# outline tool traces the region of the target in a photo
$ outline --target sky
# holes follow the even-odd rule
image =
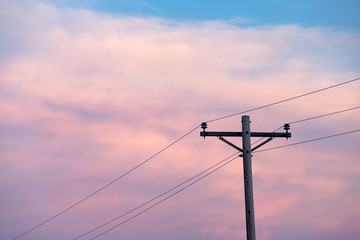
[[[201,122],[208,122],[208,131],[241,131],[241,112],[321,89],[360,77],[360,25],[358,1],[267,1],[185,1],[92,0],[88,1],[46,0],[12,1],[0,1],[0,217],[0,239],[13,239],[54,216],[98,190],[103,189],[71,209],[18,238],[30,240],[55,239],[73,239],[135,208],[180,184],[234,154],[236,150],[215,138],[203,138],[199,136]],[[281,148],[273,148],[360,129],[360,81],[356,80],[327,90],[249,112],[252,131],[271,132],[290,121],[292,137],[288,139],[276,138],[252,155],[256,233],[257,239],[265,240],[306,239],[357,239],[360,234],[360,167],[359,132]],[[242,159],[238,158],[180,192],[176,188],[156,201],[177,193],[142,214],[135,216],[151,205],[147,205],[79,239],[160,239],[219,240],[246,239]],[[352,108],[348,111],[305,121],[297,121]],[[230,138],[231,142],[241,147],[241,138]],[[127,220],[131,220],[108,232],[103,232]]]

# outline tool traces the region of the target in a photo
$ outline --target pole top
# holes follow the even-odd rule
[[[246,121],[250,122],[250,119],[249,115],[243,115],[242,117],[242,121],[240,122],[245,122],[243,121],[248,122]]]

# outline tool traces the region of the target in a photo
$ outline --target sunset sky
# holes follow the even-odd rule
[[[348,81],[355,80],[330,89],[249,112],[252,131],[271,132],[291,121],[291,139],[275,139],[252,155],[256,230],[257,240],[333,240],[337,239],[358,240],[360,232],[360,87],[360,69],[360,27],[359,2],[350,0],[259,1],[147,0],[37,0],[5,0],[0,3],[0,239],[53,240],[74,239],[162,194],[234,154],[236,150],[215,138],[202,139],[199,135],[201,122],[208,122],[208,131],[241,131],[241,112],[263,106]],[[219,240],[246,239],[242,159],[237,159],[175,195],[184,185],[167,193],[149,204],[79,239],[184,240]],[[356,132],[282,148],[272,148],[343,133]],[[297,121],[339,111],[343,112],[306,121]],[[163,199],[167,199],[142,214],[137,214]],[[242,146],[241,138],[231,138],[232,143]],[[106,233],[111,228],[132,217],[136,217]],[[82,203],[62,212],[80,201]]]

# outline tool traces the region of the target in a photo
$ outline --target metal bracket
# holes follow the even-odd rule
[[[241,152],[243,152],[243,150],[232,143],[225,139],[221,136],[219,136],[219,139],[224,142],[227,143],[227,144]]]
[[[274,139],[272,138],[274,137],[271,137],[269,138],[263,142],[256,146],[252,149],[251,150],[252,152],[260,147],[264,145]]]

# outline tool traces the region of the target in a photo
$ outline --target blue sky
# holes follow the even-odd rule
[[[134,0],[105,0],[101,1],[97,0],[77,1],[61,0],[59,1],[46,1],[52,3],[57,2],[58,5],[74,8],[84,8],[108,14],[122,14],[151,16],[181,20],[215,20],[239,18],[243,18],[247,19],[253,24],[297,24],[308,27],[311,26],[326,26],[346,28],[360,28],[359,1],[353,0],[312,0],[294,1],[278,0],[268,1],[218,0],[207,1],[203,0],[150,0],[146,1]]]

